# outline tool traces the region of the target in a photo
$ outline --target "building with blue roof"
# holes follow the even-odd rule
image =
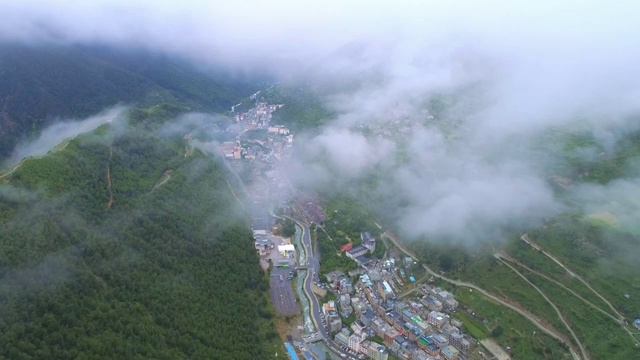
[[[293,347],[289,342],[285,342],[284,345],[288,352],[291,359],[292,360],[299,360],[299,358],[296,353],[294,348]]]

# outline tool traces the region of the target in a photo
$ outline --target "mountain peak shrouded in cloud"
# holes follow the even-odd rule
[[[4,4],[0,20],[0,41],[39,44],[101,45],[140,48],[181,57],[198,65],[218,69],[264,71],[286,82],[301,83],[321,89],[323,103],[336,119],[304,142],[300,165],[307,171],[296,171],[293,180],[320,187],[328,182],[357,183],[375,174],[386,174],[374,191],[388,206],[406,233],[415,237],[456,238],[463,243],[498,235],[502,226],[529,226],[563,209],[547,179],[554,159],[544,158],[530,144],[542,142],[547,129],[569,127],[582,122],[600,141],[615,144],[617,136],[604,125],[614,123],[626,128],[639,108],[640,82],[640,27],[636,19],[640,6],[633,1],[611,5],[596,1],[531,2],[417,1],[375,2],[345,1],[243,1],[227,3],[204,1],[97,1],[71,6],[48,0]],[[385,136],[386,125],[409,123],[400,137]],[[435,97],[444,98],[439,110],[431,106]],[[371,128],[376,128],[382,136],[370,135]]]

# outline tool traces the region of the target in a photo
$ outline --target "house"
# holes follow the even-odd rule
[[[433,311],[428,314],[427,321],[428,323],[436,326],[440,328],[445,323],[446,319],[445,314],[435,311]]]
[[[635,327],[639,330],[640,330],[640,318],[636,318],[638,319],[635,319],[634,324]]]
[[[346,278],[344,278],[339,281],[340,294],[349,294],[353,293],[353,287],[350,279]]]
[[[327,282],[331,284],[332,283],[335,281],[337,281],[341,278],[344,277],[344,273],[342,271],[336,270],[326,274]]]
[[[471,346],[470,342],[465,339],[463,335],[454,333],[449,336],[449,340],[450,344],[461,352],[466,354]]]
[[[338,316],[333,315],[328,317],[328,320],[330,334],[331,333],[339,332],[342,326],[342,322]]]
[[[460,330],[459,329],[448,322],[444,322],[446,323],[442,326],[441,331],[445,336],[449,336],[452,334],[459,334]]]
[[[391,328],[384,332],[383,340],[386,345],[390,345],[394,340],[398,335],[399,337],[401,333],[397,330],[393,328]]]
[[[366,326],[359,320],[357,320],[352,323],[351,328],[354,332],[356,334],[365,334],[365,332]]]
[[[389,298],[394,298],[395,296],[392,289],[389,284],[385,281],[380,281],[382,282],[378,282],[377,287],[378,293],[382,298],[385,302]]]
[[[368,309],[360,316],[360,320],[365,326],[369,326],[371,322],[375,317],[375,316],[374,312],[370,309]]]
[[[346,251],[346,256],[354,260],[358,257],[365,255],[369,250],[365,247],[361,245]]]
[[[357,353],[361,352],[361,344],[364,339],[364,335],[354,333],[354,334],[349,337],[348,341],[348,345],[349,349]]]
[[[353,243],[350,242],[344,245],[340,248],[340,252],[342,253],[346,251],[351,250],[353,247]]]
[[[370,342],[368,348],[368,350],[367,355],[373,360],[387,360],[388,358],[388,353],[386,348],[382,345],[378,344],[374,342]]]
[[[330,314],[335,314],[336,311],[335,302],[332,300],[328,302],[323,304],[322,310],[324,315],[327,316],[332,315]]]
[[[359,235],[361,235],[362,245],[366,248],[372,253],[375,251],[376,241],[376,239],[368,232],[364,232]]]
[[[373,260],[372,259],[365,256],[359,256],[354,259],[359,266],[365,267],[370,264],[371,264]]]
[[[437,347],[442,348],[448,345],[449,345],[449,343],[448,339],[440,335],[436,334],[432,336],[433,342]]]
[[[338,332],[335,336],[334,339],[336,343],[343,346],[348,347],[349,343],[349,337],[342,332]]]
[[[443,303],[432,295],[427,295],[421,299],[421,303],[428,307],[430,310],[435,311],[442,311],[443,309]]]
[[[457,349],[452,346],[446,346],[441,349],[441,353],[446,360],[457,360],[458,358],[459,353]]]

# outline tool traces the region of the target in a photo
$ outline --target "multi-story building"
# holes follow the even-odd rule
[[[470,342],[465,339],[463,335],[454,333],[449,336],[449,340],[450,344],[463,353],[467,353],[469,349],[471,346]]]
[[[388,358],[388,352],[385,346],[378,344],[374,342],[370,342],[369,345],[367,355],[373,360],[387,360]]]
[[[371,309],[367,309],[365,312],[364,311],[360,317],[360,320],[364,325],[368,326],[375,317],[375,315]]]
[[[339,331],[342,327],[342,322],[338,315],[332,315],[328,317],[328,322],[330,333],[334,333]]]
[[[362,232],[361,235],[362,245],[366,248],[372,253],[375,251],[376,241],[376,239],[368,232]]]
[[[458,301],[452,298],[449,298],[444,301],[443,306],[444,310],[448,311],[452,311],[456,310],[459,305]]]
[[[453,334],[457,334],[461,331],[459,329],[448,322],[444,322],[446,323],[441,327],[441,331],[444,335],[448,337]]]
[[[368,253],[369,250],[365,247],[361,245],[358,246],[349,250],[345,251],[346,256],[353,260],[358,257],[362,256]]]
[[[446,346],[441,349],[441,353],[445,360],[457,360],[459,355],[459,353],[457,349],[452,346]]]
[[[335,336],[334,339],[337,344],[343,346],[348,347],[349,343],[349,337],[342,332],[338,332]]]
[[[443,326],[446,320],[446,318],[445,314],[435,311],[433,311],[428,314],[427,321],[428,323],[438,327],[439,328]]]
[[[388,281],[379,281],[377,285],[378,294],[381,296],[384,301],[395,298],[395,295],[391,287],[387,282]]]
[[[402,310],[402,320],[406,322],[411,321],[411,319],[415,317],[416,315],[408,310],[404,310],[403,312]]]
[[[364,339],[364,336],[360,334],[355,334],[355,333],[349,337],[348,341],[348,345],[349,349],[357,353],[361,352],[361,344]]]
[[[359,335],[365,333],[366,326],[359,320],[357,320],[352,323],[351,328],[354,332],[354,333]]]
[[[433,345],[434,343],[437,347],[442,348],[448,345],[449,345],[449,343],[448,339],[438,334],[434,334],[433,336],[432,334]]]
[[[388,329],[388,330],[384,332],[383,340],[384,342],[387,346],[391,344],[394,340],[396,337],[400,335],[400,332],[398,330],[391,328],[393,329]]]
[[[421,303],[428,307],[430,310],[435,311],[442,311],[444,306],[444,304],[439,300],[432,295],[427,295],[421,299]]]
[[[322,310],[324,315],[327,316],[328,316],[331,314],[336,312],[335,304],[336,303],[332,300],[328,302],[323,304]]]

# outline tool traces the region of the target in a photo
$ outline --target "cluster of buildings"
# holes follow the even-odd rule
[[[337,344],[355,354],[362,354],[376,360],[386,360],[390,354],[400,359],[413,360],[453,360],[464,359],[470,352],[472,338],[462,332],[463,323],[450,317],[450,313],[456,310],[459,304],[451,293],[438,287],[423,285],[420,289],[420,296],[411,301],[397,299],[393,274],[398,269],[390,269],[388,262],[378,268],[362,270],[355,286],[351,286],[349,277],[337,270],[326,275],[328,283],[336,292],[340,299],[338,303],[329,302],[327,309],[327,319],[331,316],[345,318],[354,315],[356,319],[350,326],[339,329],[337,323],[328,322],[329,330],[335,334],[334,339]]]
[[[287,214],[291,215],[293,214],[305,221],[323,225],[327,217],[319,204],[319,199],[317,195],[312,193],[306,193],[298,193],[295,198],[291,203]]]
[[[235,121],[239,124],[246,128],[263,128],[268,127],[272,117],[272,113],[278,109],[284,106],[283,104],[268,104],[264,102],[258,102],[255,107],[252,108],[245,113],[242,113],[235,115]]]
[[[364,255],[375,252],[376,243],[376,239],[368,232],[364,232],[360,234],[361,238],[361,244],[355,247],[349,246],[350,244],[345,245],[342,249],[347,257],[353,260],[361,266],[365,267],[371,263],[372,259]]]
[[[276,157],[281,156],[277,150],[281,150],[285,147],[291,147],[293,142],[293,136],[288,129],[282,125],[271,126],[270,122],[274,111],[285,105],[281,104],[269,104],[262,102],[258,102],[255,106],[246,112],[235,115],[235,120],[241,127],[243,131],[241,134],[248,130],[261,129],[266,130],[266,136],[255,139],[248,139],[241,142],[240,137],[235,141],[224,142],[220,148],[226,158],[235,160],[242,159],[254,160],[262,155],[267,161],[272,155]]]

